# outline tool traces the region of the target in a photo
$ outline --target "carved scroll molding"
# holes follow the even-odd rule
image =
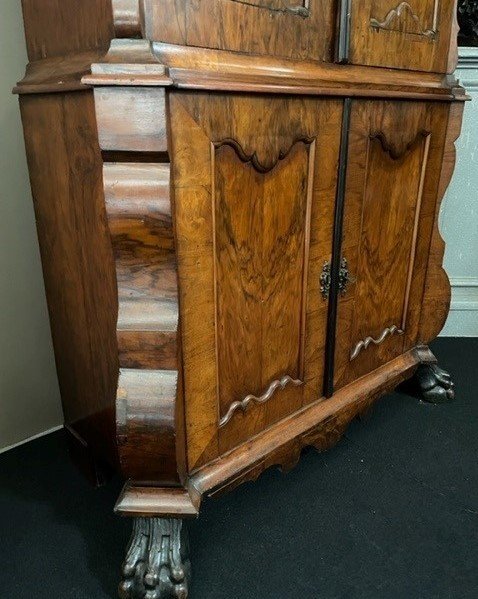
[[[140,4],[140,0],[112,0],[113,18],[114,22],[115,34],[116,38],[140,38],[142,35],[142,24]]]
[[[258,8],[274,12],[291,13],[306,18],[310,16],[310,0],[304,0],[299,3],[290,2],[283,0],[278,2],[263,0],[229,0],[235,3]]]
[[[414,11],[411,5],[407,2],[402,2],[388,13],[383,20],[372,17],[370,20],[371,27],[377,30],[401,31],[393,26],[398,23],[404,25],[409,17],[415,25],[416,30],[405,30],[406,33],[424,36],[430,39],[435,39],[437,34],[438,10],[439,0],[435,0],[433,12],[433,21],[432,28],[428,29],[423,26],[418,15]]]
[[[412,151],[428,137],[430,136],[430,131],[422,130],[417,133],[415,138],[408,142],[399,143],[395,143],[389,140],[382,131],[373,132],[370,136],[371,141],[375,140],[379,141],[384,152],[388,153],[392,160],[398,160],[406,156],[408,153]]]
[[[377,339],[369,336],[362,340],[358,342],[354,348],[351,352],[350,357],[350,361],[353,361],[362,351],[367,349],[371,344],[379,345],[383,343],[387,337],[394,335],[394,334],[403,335],[404,331],[400,329],[395,325],[393,325],[385,329],[384,330]]]
[[[273,381],[263,395],[258,397],[251,394],[247,396],[242,400],[233,402],[230,406],[227,412],[221,419],[219,425],[221,427],[225,426],[231,419],[236,411],[241,410],[245,412],[251,402],[258,404],[263,404],[269,401],[278,389],[283,389],[290,384],[297,387],[304,384],[302,380],[294,379],[288,375],[284,375],[280,380]]]
[[[307,138],[303,137],[293,141],[289,147],[285,150],[280,150],[278,154],[265,157],[259,159],[257,151],[248,154],[243,148],[239,142],[231,138],[227,138],[213,144],[214,148],[217,149],[223,146],[229,146],[235,151],[239,159],[244,163],[250,163],[257,172],[264,174],[273,170],[278,163],[286,158],[297,143],[303,143],[307,145],[313,144],[314,138]]]

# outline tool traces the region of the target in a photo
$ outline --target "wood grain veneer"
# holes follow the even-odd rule
[[[118,369],[118,356],[115,338],[115,311],[117,297],[112,254],[106,220],[103,192],[101,155],[98,143],[93,94],[89,92],[46,95],[21,97],[21,109],[25,132],[25,140],[35,211],[58,375],[66,423],[99,455],[117,465],[115,419],[116,373]]]
[[[382,66],[412,70],[436,72],[451,72],[455,69],[454,60],[457,33],[456,20],[456,0],[384,0],[379,2],[375,0],[365,0],[351,3],[351,27],[349,61],[355,64]]]

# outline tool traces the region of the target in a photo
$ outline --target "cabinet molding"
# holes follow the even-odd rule
[[[273,381],[267,390],[259,398],[251,394],[246,396],[243,400],[232,403],[227,412],[221,419],[219,425],[221,427],[226,425],[231,419],[236,411],[239,410],[246,411],[250,403],[255,403],[260,404],[265,403],[271,399],[275,392],[279,389],[283,389],[288,385],[300,386],[304,384],[302,380],[294,379],[288,375],[284,375],[280,380]]]
[[[287,13],[291,13],[307,19],[310,15],[310,0],[303,0],[299,3],[286,0],[229,0],[230,2],[234,2],[248,6],[256,6],[259,8],[265,9],[272,12]]]
[[[361,351],[365,350],[372,344],[377,345],[377,346],[384,342],[386,338],[390,336],[395,334],[399,335],[403,335],[405,332],[395,325],[385,328],[377,339],[369,336],[362,340],[358,342],[351,352],[350,361],[352,361],[359,355]]]
[[[439,0],[435,0],[433,10],[433,18],[431,28],[425,28],[422,24],[419,17],[414,11],[410,3],[403,1],[395,8],[390,11],[383,20],[373,17],[369,20],[372,28],[394,31],[404,31],[407,33],[421,35],[429,38],[434,39],[438,33],[437,29],[438,19],[438,10]],[[414,28],[406,28],[406,22],[409,17],[414,25]]]

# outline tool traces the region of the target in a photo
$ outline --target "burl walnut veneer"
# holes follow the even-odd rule
[[[442,265],[444,245],[437,224],[440,203],[452,174],[465,94],[451,74],[456,63],[456,0],[81,0],[22,0],[30,65],[18,86],[58,372],[67,427],[77,453],[93,464],[106,463],[120,471],[127,482],[115,510],[134,519],[134,531],[124,566],[119,596],[132,599],[187,598],[190,571],[184,518],[198,516],[202,496],[220,493],[256,477],[269,466],[293,467],[306,444],[323,451],[335,444],[354,417],[368,409],[375,400],[404,382],[423,400],[439,402],[454,398],[450,376],[440,369],[427,345],[441,330],[449,308],[450,286]]]

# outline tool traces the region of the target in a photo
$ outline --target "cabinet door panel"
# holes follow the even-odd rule
[[[364,0],[351,3],[351,21],[350,62],[356,64],[379,66],[436,72],[448,72],[455,67],[448,64],[449,49],[452,44],[451,55],[456,47],[456,0],[410,0],[406,2],[398,0]]]
[[[324,61],[332,61],[335,14],[335,1],[327,0],[184,0],[180,3],[176,0],[144,0],[145,11],[146,33],[149,39],[176,44],[242,52],[252,54]]]
[[[250,393],[267,389],[271,382],[288,375],[294,380],[303,380],[304,337],[302,330],[303,285],[306,239],[309,235],[310,203],[311,196],[307,194],[308,165],[310,147],[301,141],[292,148],[288,157],[272,171],[259,173],[250,162],[242,162],[233,148],[227,144],[217,150],[215,156],[215,244],[218,364],[223,365],[218,374],[220,413],[226,419],[232,398],[240,400]],[[293,389],[290,400],[292,406],[296,405],[300,395]]]
[[[352,112],[345,207],[345,220],[342,251],[348,262],[353,280],[344,296],[339,299],[335,375],[335,387],[339,388],[382,365],[409,349],[417,342],[417,328],[425,274],[448,110],[448,106],[408,102],[364,102],[355,102]]]
[[[250,97],[239,95],[171,93],[170,101],[173,136],[173,172],[180,289],[180,311],[183,334],[184,376],[190,469],[206,463],[301,407],[322,397],[327,303],[320,297],[319,280],[323,262],[330,259],[342,101],[329,100]]]

